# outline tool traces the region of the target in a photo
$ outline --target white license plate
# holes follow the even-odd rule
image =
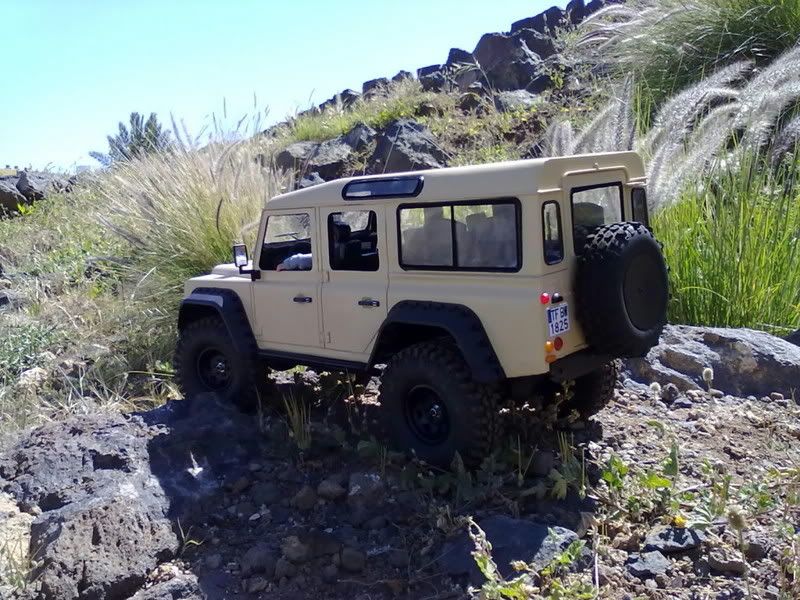
[[[557,306],[548,308],[547,312],[548,332],[550,337],[558,336],[568,331],[570,328],[569,313],[568,306],[566,303]]]

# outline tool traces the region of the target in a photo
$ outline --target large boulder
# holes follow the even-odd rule
[[[517,34],[488,33],[481,38],[472,54],[480,66],[488,84],[492,88],[499,91],[524,89],[536,93],[545,90],[549,85],[549,78],[544,74],[542,58],[530,49],[522,37]]]
[[[785,339],[789,342],[797,346],[800,346],[800,329],[798,329],[798,330],[791,334],[786,337]]]
[[[417,69],[417,77],[423,90],[428,91],[441,92],[446,86],[447,80],[446,76],[447,66],[436,64]]]
[[[30,202],[42,199],[48,194],[54,192],[68,191],[75,180],[56,174],[43,172],[27,171],[22,171],[19,175],[16,185],[17,190]]]
[[[541,570],[578,538],[577,533],[561,527],[550,527],[529,521],[501,515],[492,515],[478,522],[478,526],[483,530],[492,546],[492,556],[501,574],[506,577],[516,574],[511,565],[511,561],[522,561],[533,564]],[[474,550],[474,544],[465,532],[450,541],[446,542],[439,555],[438,565],[441,570],[451,576],[468,576],[473,585],[481,583],[482,577],[471,554]]]
[[[375,149],[369,161],[369,170],[373,173],[396,172],[446,167],[447,156],[439,146],[431,133],[424,125],[409,119],[400,119],[390,123],[382,134],[378,136]]]
[[[16,186],[16,180],[11,178],[2,178],[0,181],[0,217],[4,214],[13,212],[17,210],[18,205],[27,204],[27,199],[19,191]]]
[[[540,33],[554,33],[561,23],[564,18],[564,11],[557,6],[553,6],[540,14],[514,22],[511,26],[511,33],[517,32],[526,29],[534,30]]]
[[[662,385],[672,383],[682,390],[704,388],[703,370],[708,367],[713,368],[713,387],[731,395],[742,396],[766,396],[775,391],[789,396],[800,384],[800,347],[764,332],[746,329],[711,328],[682,326],[667,326],[662,334],[659,345],[650,350],[646,357],[626,360],[624,376],[636,382],[647,385],[656,382]]]
[[[30,526],[30,550],[41,562],[34,575],[41,586],[42,599],[82,598],[105,599],[130,597],[141,587],[150,571],[180,550],[179,522],[184,531],[209,513],[220,501],[223,479],[241,470],[249,457],[257,456],[261,441],[253,420],[202,396],[191,403],[175,402],[141,416],[102,415],[76,417],[65,422],[48,424],[25,435],[0,457],[0,491],[7,493],[20,510],[34,517]]]
[[[517,110],[521,110],[528,109],[540,103],[541,97],[525,90],[515,90],[513,91],[503,91],[499,92],[494,95],[494,102],[497,109],[501,112],[511,112]]]

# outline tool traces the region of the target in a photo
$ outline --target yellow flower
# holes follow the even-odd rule
[[[672,526],[679,528],[685,528],[687,525],[687,519],[682,515],[678,514],[673,517],[672,522]]]

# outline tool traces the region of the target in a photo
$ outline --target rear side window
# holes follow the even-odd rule
[[[400,263],[403,268],[415,269],[493,271],[518,271],[521,265],[519,245],[519,206],[518,201],[476,202],[418,206],[401,206],[398,211],[400,235]]]
[[[579,255],[588,236],[601,226],[622,221],[624,216],[623,209],[623,196],[621,183],[579,188],[573,189],[571,193],[571,203],[575,251]]]
[[[328,218],[329,259],[332,271],[377,271],[379,267],[378,242],[376,227],[377,220],[375,211],[359,210],[331,213]]]
[[[633,221],[640,222],[649,228],[649,216],[648,212],[646,192],[644,188],[634,188],[631,195],[633,216],[632,217]]]
[[[553,201],[545,202],[542,209],[544,261],[548,265],[553,265],[562,261],[564,256],[563,238],[561,221],[560,208],[559,204]]]

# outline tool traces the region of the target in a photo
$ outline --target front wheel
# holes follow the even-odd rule
[[[380,391],[381,412],[391,445],[399,450],[410,452],[426,462],[444,468],[448,468],[457,452],[470,467],[479,464],[491,451],[496,439],[497,416],[497,393],[492,386],[477,383],[472,380],[470,371],[460,353],[453,345],[446,342],[426,342],[409,347],[396,354],[389,362],[381,378]]]
[[[254,354],[245,355],[236,349],[223,322],[218,317],[207,317],[193,322],[183,328],[180,332],[174,360],[177,382],[184,397],[190,399],[199,394],[212,393],[222,400],[234,404],[242,410],[251,411],[257,406],[258,398],[255,375],[258,362]]]

